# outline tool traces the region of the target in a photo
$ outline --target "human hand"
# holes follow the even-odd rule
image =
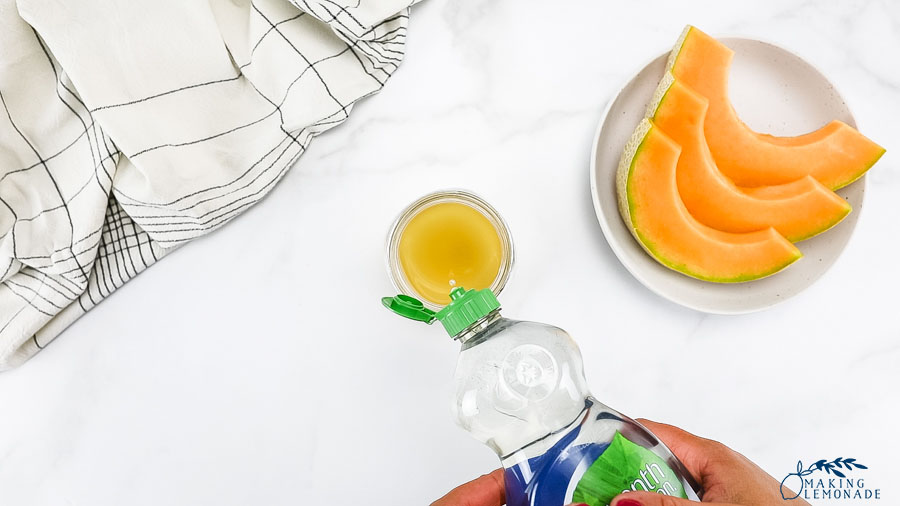
[[[640,419],[638,420],[662,440],[682,462],[691,474],[704,488],[703,503],[712,506],[755,506],[786,505],[780,493],[780,483],[742,455],[715,441],[698,437],[672,426]],[[431,506],[502,506],[505,502],[504,476],[502,468],[458,487],[436,502]],[[649,492],[628,492],[615,497],[611,506],[692,506],[700,503]],[[800,498],[791,501],[790,506],[811,506]]]
[[[448,494],[434,502],[431,506],[501,506],[505,504],[505,485],[503,469],[499,469],[462,485],[454,489]]]
[[[780,491],[780,483],[748,459],[719,442],[695,436],[676,427],[640,419],[638,420],[667,445],[704,489],[703,503],[721,506],[755,506],[786,505]],[[611,502],[612,506],[690,506],[699,503],[650,492],[628,492],[619,495]],[[805,501],[799,498],[790,502],[790,506],[811,506]]]
[[[457,487],[443,497],[434,502],[431,506],[501,506],[505,504],[505,486],[503,470],[498,469],[490,473]]]

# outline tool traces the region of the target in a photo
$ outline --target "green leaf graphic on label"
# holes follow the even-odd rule
[[[687,496],[679,479],[663,459],[652,452],[630,441],[617,431],[608,448],[591,465],[577,484],[572,497],[572,502],[585,503],[591,506],[607,506],[616,495],[631,490],[656,492],[683,498]]]

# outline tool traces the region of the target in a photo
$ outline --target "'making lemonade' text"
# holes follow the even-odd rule
[[[849,499],[876,500],[880,499],[880,488],[873,489],[865,487],[864,479],[835,478],[823,479],[803,479],[803,493],[802,495],[804,499]]]

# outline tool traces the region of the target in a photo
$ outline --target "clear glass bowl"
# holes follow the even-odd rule
[[[437,204],[450,202],[464,204],[478,211],[487,218],[494,227],[501,242],[501,264],[498,272],[490,287],[497,296],[505,286],[514,262],[514,249],[512,239],[507,224],[496,210],[482,198],[471,192],[459,189],[451,189],[433,192],[418,199],[405,208],[398,216],[391,227],[387,239],[386,249],[387,269],[395,289],[400,293],[417,298],[427,307],[434,310],[443,307],[426,299],[414,290],[403,272],[398,253],[401,236],[410,220],[424,209]]]

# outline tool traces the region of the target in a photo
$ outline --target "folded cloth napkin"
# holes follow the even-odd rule
[[[380,90],[402,60],[410,0],[211,0],[204,2],[177,0],[0,0],[0,288],[0,370],[16,367],[45,346],[65,328],[123,284],[181,244],[216,229],[262,198],[306,149],[312,137],[346,120],[353,103]]]

